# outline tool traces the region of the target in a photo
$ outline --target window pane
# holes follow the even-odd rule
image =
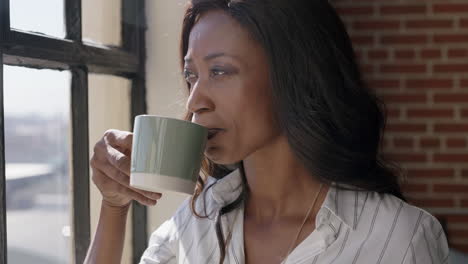
[[[89,74],[89,96],[88,100],[89,108],[89,137],[90,143],[89,148],[91,157],[93,150],[95,144],[103,135],[106,130],[111,129],[116,129],[128,131],[131,130],[130,115],[130,101],[131,83],[126,79],[112,76],[96,74]],[[91,181],[90,188],[91,233],[94,237],[98,221],[101,202],[101,193]],[[122,263],[132,263],[131,248],[132,234],[131,229],[132,223],[131,218],[131,214],[128,214],[125,241],[125,246],[122,258]],[[92,170],[90,174],[92,177]]]
[[[64,0],[10,0],[10,23],[12,28],[43,33],[49,35],[61,38],[64,38],[66,31],[64,17]]]
[[[8,263],[38,263],[43,264],[70,263],[71,257],[69,177],[70,129],[69,111],[70,107],[70,73],[47,70],[37,70],[20,67],[4,66],[4,82],[6,178],[7,227]]]
[[[83,28],[83,41],[92,42],[107,45],[121,46],[121,1],[111,0],[102,0],[98,1],[92,0],[82,0]]]

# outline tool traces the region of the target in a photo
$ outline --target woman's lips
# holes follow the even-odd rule
[[[216,136],[221,130],[222,132],[222,129],[216,128],[212,129],[209,129],[208,131],[208,135],[207,139],[210,140]]]

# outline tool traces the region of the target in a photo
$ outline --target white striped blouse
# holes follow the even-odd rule
[[[422,209],[408,204],[392,195],[339,189],[331,186],[316,218],[316,229],[290,253],[286,264],[350,264],[367,264],[371,263],[390,264],[431,264],[448,263],[449,248],[441,225],[434,216]],[[238,168],[218,181],[210,177],[207,185],[215,184],[200,196],[196,205],[197,212],[204,215],[203,196],[206,200],[206,211],[210,218],[198,218],[192,215],[188,198],[184,201],[175,214],[152,233],[148,247],[142,255],[140,264],[218,264],[220,256],[216,234],[214,217],[221,207],[235,200],[241,192],[241,178]],[[224,263],[235,264],[244,263],[243,217],[244,207],[239,208],[221,217],[224,235],[225,238],[232,231],[232,237],[227,249]]]

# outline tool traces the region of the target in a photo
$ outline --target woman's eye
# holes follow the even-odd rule
[[[226,74],[226,71],[219,69],[212,69],[211,72],[212,75],[215,76],[222,75]]]
[[[195,74],[189,71],[185,70],[183,74],[185,79],[187,82],[191,82],[193,79],[197,77]]]

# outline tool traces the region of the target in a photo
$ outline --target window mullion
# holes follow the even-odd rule
[[[89,141],[88,118],[88,73],[86,68],[72,68],[71,102],[72,140],[72,182],[73,228],[73,246],[75,261],[76,264],[83,263],[90,243],[90,197],[89,184],[90,180],[89,169]]]
[[[138,59],[138,69],[132,79],[131,102],[131,122],[133,130],[133,121],[136,116],[147,113],[146,100],[145,60],[145,39],[146,21],[144,0],[122,0],[122,45],[124,50],[135,55]],[[132,208],[132,233],[133,237],[132,244],[132,255],[133,253],[132,263],[139,263],[140,258],[146,248],[148,243],[147,220],[147,208],[139,203],[134,202]]]
[[[0,264],[7,264],[7,241],[6,208],[6,178],[5,155],[5,140],[4,113],[3,72],[3,53],[0,45]],[[8,36],[10,29],[9,0],[0,0],[0,44],[5,42],[8,40]]]
[[[8,34],[10,30],[10,17],[9,0],[0,0],[0,43],[5,42],[6,42],[8,38]]]
[[[82,13],[81,0],[65,0],[65,13],[66,29],[67,33],[66,34],[66,38],[69,39],[74,40],[78,42],[82,42]]]
[[[0,50],[0,264],[7,264],[7,237],[6,214],[6,184],[5,161],[5,154],[4,123],[4,108],[3,103],[4,99],[3,92],[3,61],[2,57],[3,55]]]
[[[73,212],[72,215],[74,261],[76,264],[83,263],[90,243],[90,221],[89,160],[89,155],[88,104],[88,71],[85,63],[76,67],[71,67],[72,78],[71,89],[72,149],[72,186],[71,184]],[[81,0],[65,0],[65,9],[66,39],[72,40],[74,49],[78,51],[82,51],[82,15]]]

